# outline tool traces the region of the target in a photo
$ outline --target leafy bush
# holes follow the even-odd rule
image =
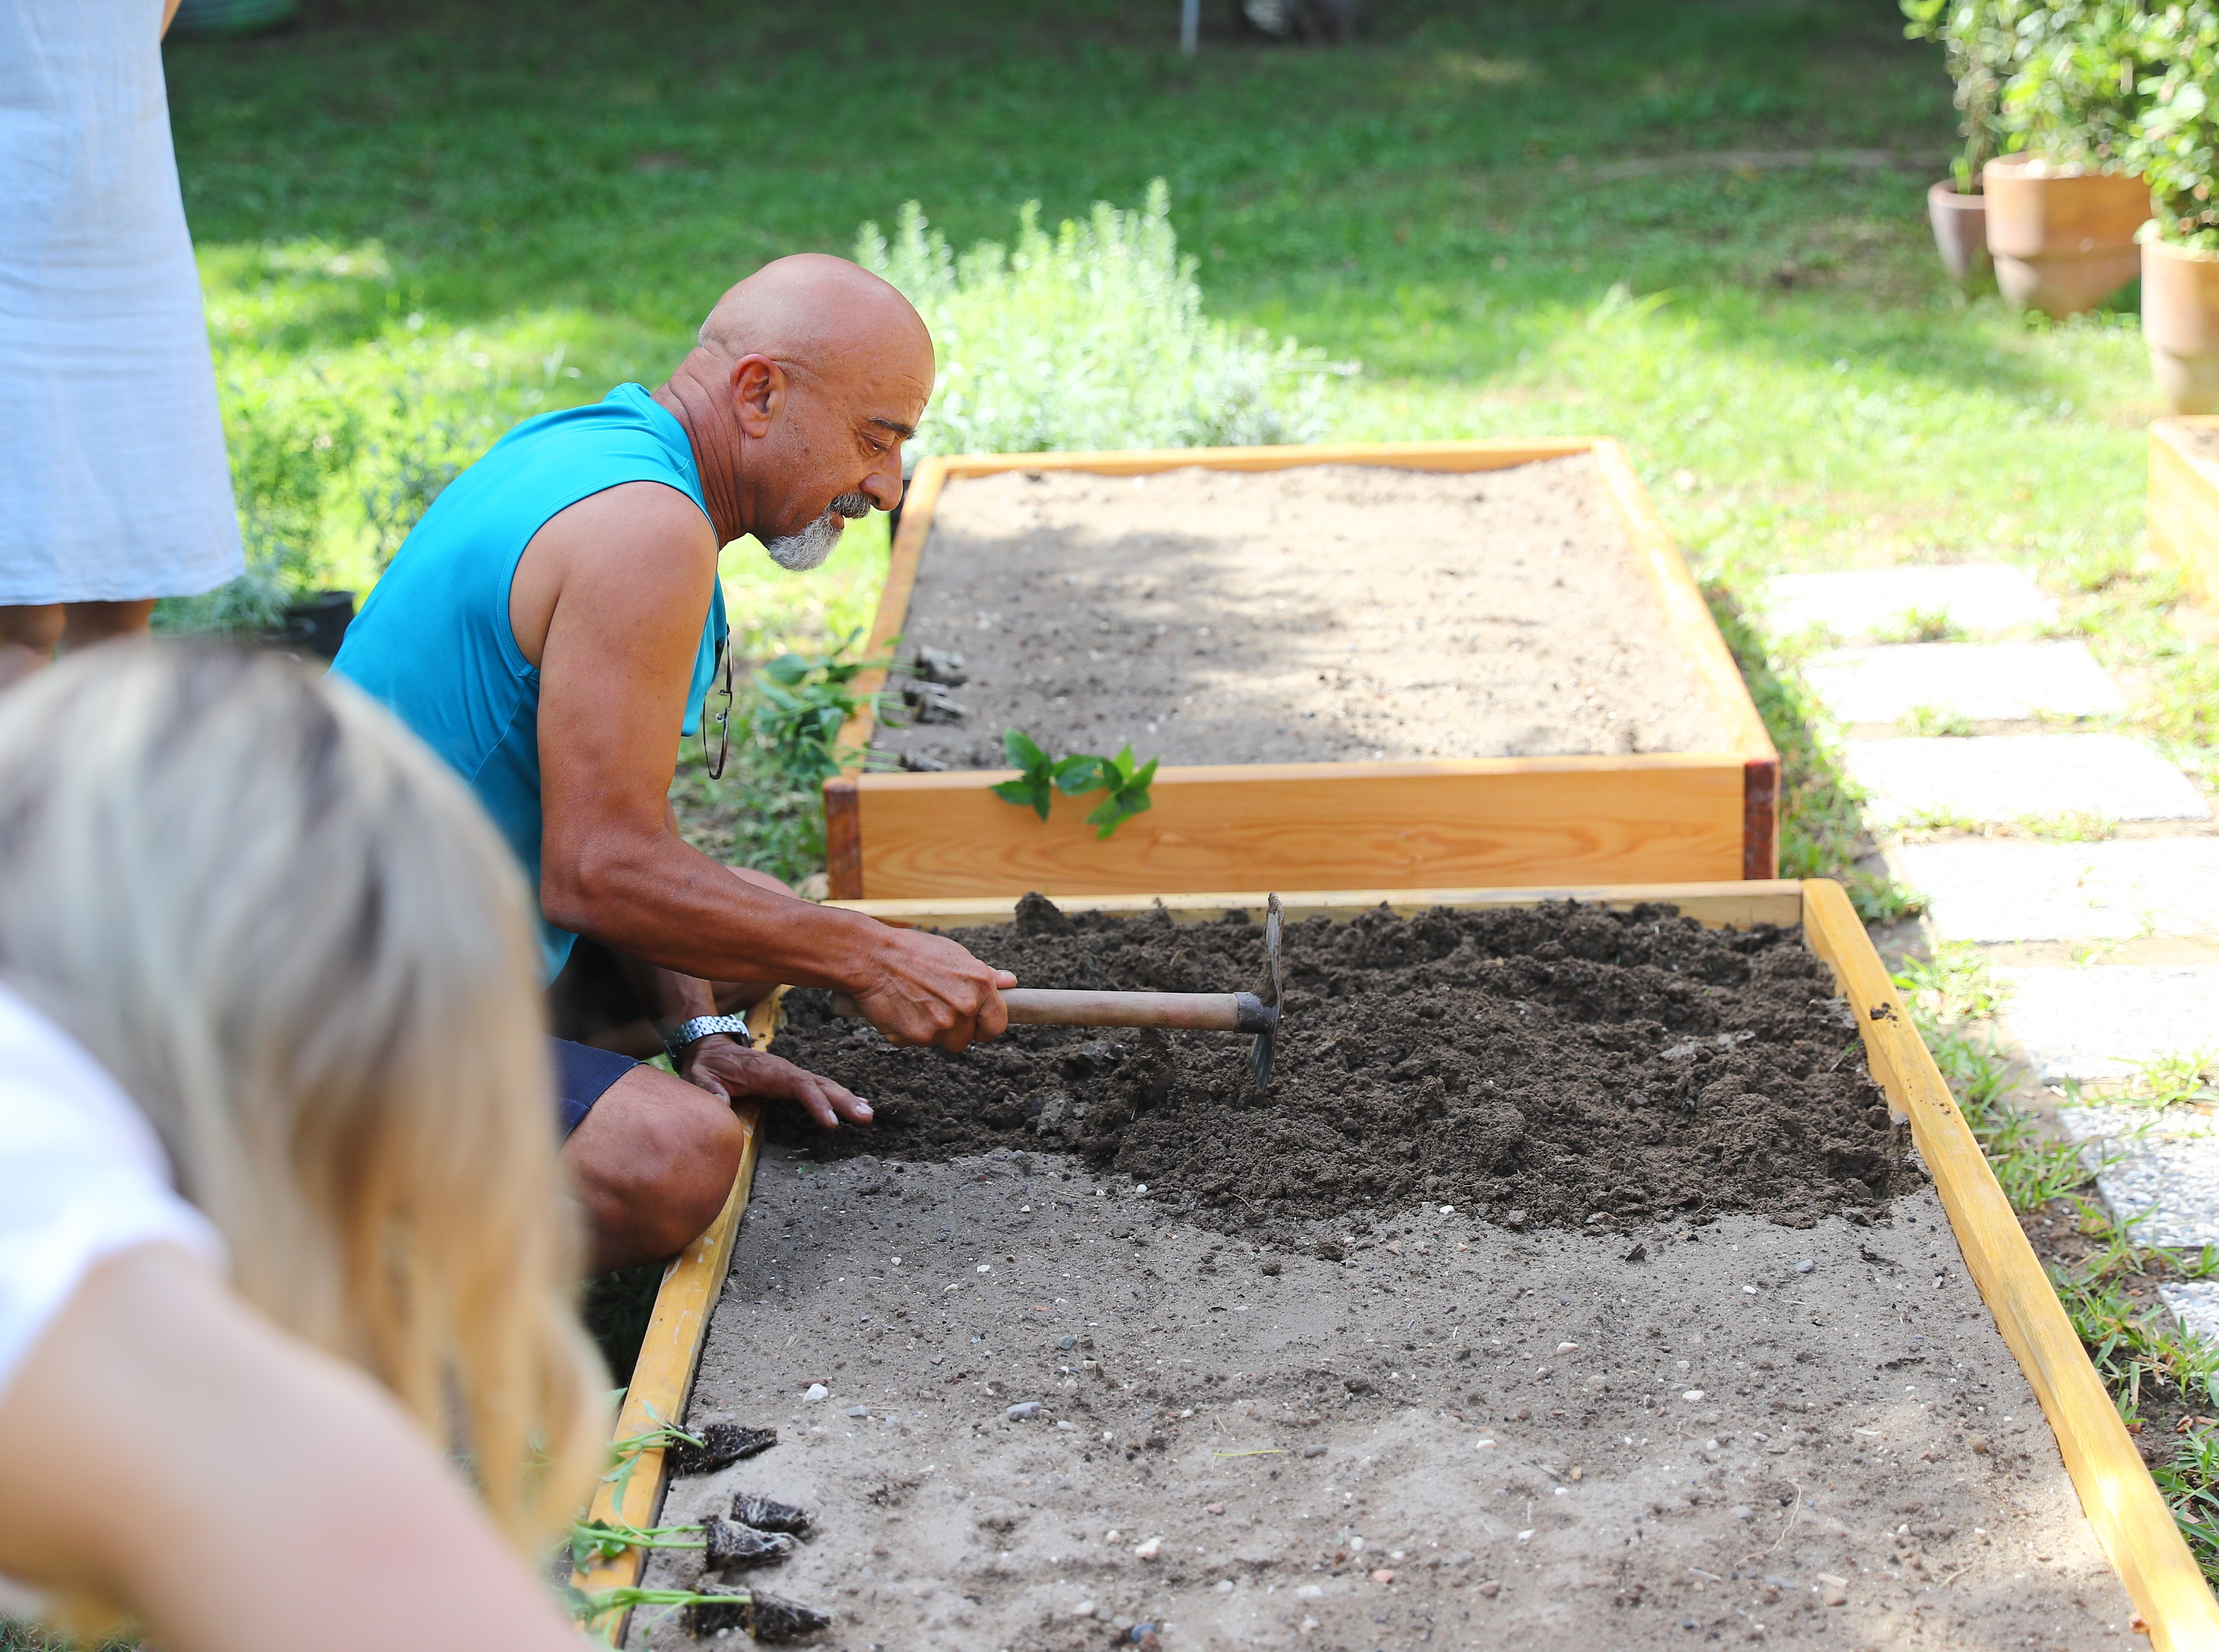
[[[2148,20],[2142,56],[2155,70],[2143,83],[2147,95],[2135,134],[2132,159],[2151,185],[2158,235],[2168,244],[2205,252],[2219,252],[2219,204],[2212,201],[2215,162],[2219,160],[2219,113],[2212,101],[2219,84],[2219,10],[2208,3],[2170,6]]]
[[[2028,149],[2050,161],[2116,171],[2124,169],[2135,148],[2135,130],[2143,106],[2142,71],[2153,38],[2140,0],[2044,0],[2043,4],[2004,0],[2012,11],[2021,53],[2020,63],[2004,90],[2002,118],[2013,150]]]
[[[1356,370],[1259,332],[1238,330],[1204,317],[1194,259],[1178,255],[1165,184],[1158,178],[1135,212],[1097,202],[1088,219],[1064,221],[1053,234],[1040,227],[1037,202],[1024,206],[1014,246],[983,241],[959,258],[913,201],[904,204],[891,241],[871,222],[860,230],[855,258],[908,295],[931,329],[940,359],[937,386],[913,450],[917,455],[1250,444],[1314,440],[1326,430],[1330,377]]]
[[[2003,146],[2002,92],[2005,83],[2017,68],[2023,52],[2022,39],[2015,25],[2017,8],[2003,0],[1902,0],[1908,38],[1939,40],[1943,47],[1965,146],[1952,166],[1956,189],[1961,194],[1980,189],[1982,168]]]

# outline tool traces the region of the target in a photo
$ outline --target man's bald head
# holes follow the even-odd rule
[[[681,417],[694,445],[711,516],[725,543],[742,531],[754,532],[780,563],[795,570],[817,566],[837,543],[844,520],[897,506],[903,494],[900,444],[914,433],[933,387],[935,368],[931,338],[920,316],[897,289],[850,262],[825,255],[802,254],[774,260],[726,292],[701,326],[696,348],[658,396]]]
[[[889,370],[918,379],[929,394],[934,370],[933,345],[924,322],[905,297],[888,283],[847,260],[824,254],[798,254],[774,260],[726,291],[699,330],[699,343],[729,363],[756,353],[837,382],[861,374],[874,376]]]

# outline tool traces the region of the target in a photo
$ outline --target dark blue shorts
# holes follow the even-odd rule
[[[564,1139],[574,1131],[609,1088],[640,1064],[631,1058],[587,1045],[550,1037],[550,1042],[555,1072],[557,1104]]]

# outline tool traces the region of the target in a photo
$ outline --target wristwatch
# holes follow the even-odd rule
[[[664,1046],[674,1063],[677,1062],[687,1047],[704,1038],[717,1034],[729,1034],[746,1041],[750,1034],[746,1017],[723,1014],[693,1017],[675,1027],[663,1038]]]

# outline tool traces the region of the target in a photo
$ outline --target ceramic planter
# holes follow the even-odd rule
[[[2036,157],[2019,155],[1992,160],[1984,170],[1986,239],[1999,288],[2008,301],[2061,317],[2090,309],[2141,273],[2141,257],[2135,233],[2150,215],[2148,190],[2141,178],[2053,165]]]
[[[1992,268],[1987,240],[1986,196],[1980,193],[1960,194],[1947,179],[1931,185],[1927,196],[1930,220],[1941,260],[1953,282],[1962,287],[1970,285]]]
[[[2195,414],[2219,412],[2219,255],[2171,246],[2152,236],[2141,244],[2143,331],[2155,380],[2172,412]]]

